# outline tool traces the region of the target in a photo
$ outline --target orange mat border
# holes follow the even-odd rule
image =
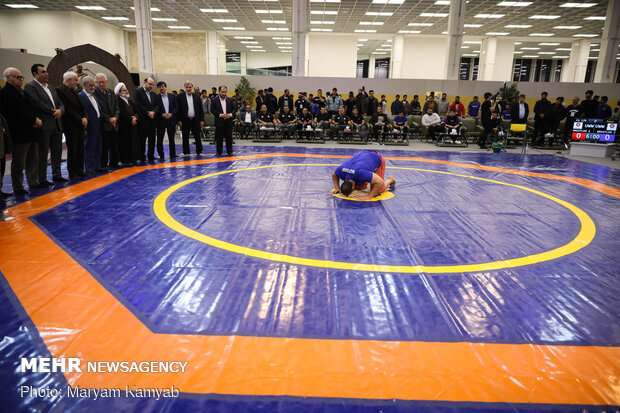
[[[65,375],[70,385],[94,388],[124,388],[127,384],[145,388],[174,386],[187,393],[247,395],[276,395],[347,398],[562,404],[620,405],[620,347],[387,341],[284,338],[166,334],[154,333],[28,218],[71,199],[144,170],[232,161],[277,157],[342,158],[347,156],[271,153],[224,158],[199,160],[126,168],[50,193],[10,208],[8,212],[15,220],[0,223],[0,269],[38,330],[41,337],[54,357],[78,357],[85,361],[188,361],[187,372],[174,374],[117,374],[74,373]],[[393,160],[407,160],[567,181],[619,198],[620,190],[590,180],[413,157],[387,158]]]

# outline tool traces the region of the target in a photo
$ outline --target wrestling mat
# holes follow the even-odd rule
[[[546,155],[524,156],[514,154],[384,151],[387,173],[397,178],[396,188],[378,200],[363,202],[331,196],[331,172],[357,149],[238,147],[236,157],[222,158],[205,157],[122,169],[52,191],[43,191],[21,203],[7,205],[12,221],[0,222],[0,333],[0,411],[179,412],[191,411],[272,412],[326,411],[331,412],[598,412],[618,410],[620,403],[620,238],[620,170]],[[186,364],[183,372],[86,370],[87,362],[177,362]],[[23,360],[48,357],[80,359],[81,371],[24,371]],[[175,398],[137,392],[104,393],[100,390],[178,389]]]

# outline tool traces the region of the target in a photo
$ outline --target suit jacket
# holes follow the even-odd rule
[[[76,90],[70,88],[63,83],[62,85],[56,88],[57,93],[64,105],[65,109],[62,118],[63,122],[63,126],[65,129],[69,128],[73,128],[81,130],[83,128],[81,122],[83,118],[87,117],[86,112],[82,104],[82,102]]]
[[[211,106],[211,113],[215,116],[215,120],[214,124],[216,128],[221,126],[225,126],[227,122],[228,123],[232,124],[232,119],[234,118],[224,119],[220,118],[219,115],[224,113],[221,102],[219,97],[215,97],[212,101]],[[226,113],[233,114],[234,108],[234,104],[232,98],[226,96],[225,100],[226,104]]]
[[[0,114],[0,159],[5,159],[5,154],[12,153],[12,142],[10,132],[8,128],[8,123],[2,114]]]
[[[86,112],[88,120],[86,131],[88,136],[92,136],[94,137],[102,135],[103,127],[101,121],[103,115],[100,117],[97,116],[97,113],[93,105],[87,95],[85,91],[81,91],[79,95]],[[102,110],[97,98],[94,99],[97,104],[99,109],[99,113],[101,114]]]
[[[177,120],[183,122],[189,121],[188,114],[188,110],[187,95],[184,91],[178,94],[177,99],[178,108],[177,115]],[[194,106],[195,118],[200,121],[204,121],[204,113],[201,99],[198,94],[192,92],[193,106]]]
[[[35,115],[41,119],[43,123],[41,130],[47,132],[62,130],[62,121],[53,117],[53,113],[55,108],[60,110],[64,113],[65,110],[64,105],[58,96],[55,89],[48,84],[47,87],[51,93],[54,103],[53,105],[43,87],[37,82],[34,80],[25,85],[24,92],[28,101],[30,102],[35,111]]]
[[[0,91],[0,111],[6,119],[13,143],[24,143],[36,141],[39,136],[40,131],[32,126],[36,121],[35,110],[28,101],[23,91],[7,83]]]
[[[519,102],[518,102],[511,105],[510,113],[511,117],[511,122],[514,123],[518,124],[527,123],[527,119],[529,114],[529,108],[528,103],[524,102],[525,115],[523,119],[519,119],[519,112],[520,106]]]
[[[202,102],[202,98],[200,99],[202,104],[204,114],[205,113],[210,113],[210,110],[212,99],[208,97],[207,98],[204,102]]]
[[[171,93],[167,93],[168,99],[168,106],[169,104],[168,112],[166,111],[163,103],[163,99],[161,94],[157,94],[156,98],[157,100],[158,110],[159,114],[158,119],[158,124],[166,120],[161,116],[165,113],[170,113],[173,115],[170,121],[176,122],[176,117],[178,112],[178,108],[177,97]]]
[[[110,124],[109,121],[110,118],[114,117],[118,119],[119,115],[119,109],[118,100],[116,96],[112,90],[107,88],[104,93],[99,87],[95,87],[95,96],[96,96],[100,106],[102,108],[101,119],[104,131],[112,131],[117,129]]]
[[[245,109],[241,108],[239,116],[239,120],[241,123],[245,123],[246,113]],[[254,112],[250,112],[251,116],[251,122],[253,123],[256,121],[257,117],[256,113]]]
[[[156,95],[153,91],[149,92],[150,102],[148,98],[144,87],[138,87],[134,92],[134,105],[139,115],[140,121],[142,125],[153,127],[155,126],[156,122],[159,112]],[[147,112],[149,112],[152,111],[155,113],[155,117],[152,119],[148,116]]]

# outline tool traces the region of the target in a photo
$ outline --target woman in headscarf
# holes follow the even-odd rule
[[[115,93],[118,97],[120,111],[118,124],[119,128],[120,154],[121,162],[125,165],[130,165],[141,160],[140,153],[138,127],[138,114],[132,100],[130,98],[130,93],[123,82],[116,84]]]

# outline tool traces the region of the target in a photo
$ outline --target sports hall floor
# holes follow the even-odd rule
[[[204,148],[207,156],[121,169],[70,185],[32,192],[31,196],[1,204],[14,219],[0,224],[0,411],[177,412],[533,412],[605,412],[620,410],[620,174],[619,161],[594,163],[553,155],[432,150],[379,148],[397,182],[391,198],[372,202],[351,201],[330,195],[332,169],[360,149],[336,145],[310,146],[236,145],[234,157],[213,158],[211,145]],[[188,361],[184,374],[19,373],[21,357],[78,357],[85,361]],[[174,386],[183,392],[178,399],[121,398],[19,397],[21,385],[65,390],[68,385],[84,388],[163,388]]]

